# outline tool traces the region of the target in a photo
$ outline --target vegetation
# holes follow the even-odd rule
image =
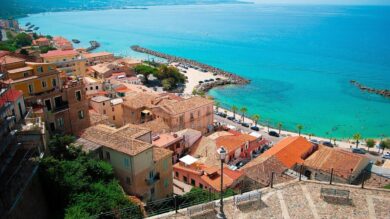
[[[191,191],[185,194],[180,198],[183,200],[190,200],[191,205],[193,205],[201,203],[208,201],[215,200],[220,198],[220,194],[219,192],[215,193],[195,187],[191,189]],[[231,189],[226,189],[228,190],[224,191],[223,196],[224,198],[229,197],[235,195],[235,192]]]
[[[379,144],[379,148],[382,149],[382,153],[383,153],[385,149],[390,149],[390,139],[385,139],[381,140]]]
[[[371,147],[372,149],[375,145],[375,140],[373,139],[366,139],[367,150],[369,151]]]
[[[29,35],[25,33],[21,33],[14,35],[12,32],[8,31],[7,31],[7,40],[5,41],[0,42],[0,50],[4,50],[14,52],[22,47],[26,46],[30,46],[32,43],[32,39]]]
[[[216,108],[217,113],[218,112],[220,107],[220,102],[216,101],[214,104]]]
[[[390,184],[387,185],[383,187],[386,189],[390,189]]]
[[[236,115],[237,110],[238,112],[238,107],[234,105],[231,107],[231,111],[232,109],[234,120],[236,117],[235,118]]]
[[[184,75],[180,73],[178,69],[172,66],[170,66],[163,64],[159,64],[158,67],[153,66],[149,65],[142,64],[135,67],[135,72],[138,74],[142,74],[145,78],[145,83],[149,85],[149,81],[148,79],[149,75],[152,75],[159,79],[164,90],[172,90],[176,88],[180,84],[181,84],[185,83],[186,79]]]
[[[357,149],[360,142],[359,141],[362,137],[360,133],[357,133],[353,135],[353,138],[356,142],[356,147]]]
[[[51,155],[42,159],[40,167],[40,176],[48,194],[46,194],[50,208],[57,217],[70,218],[85,218],[105,212],[116,211],[120,209],[127,208],[132,209],[125,212],[117,212],[117,217],[125,217],[129,215],[139,215],[141,218],[141,210],[125,196],[117,180],[115,180],[112,167],[109,163],[95,159],[88,155],[82,152],[80,148],[76,147],[73,143],[75,139],[71,136],[54,136],[49,143]]]
[[[242,114],[242,122],[244,122],[245,116],[245,115],[247,112],[248,111],[246,107],[242,107],[240,110],[240,111]]]
[[[41,54],[47,53],[47,52],[52,50],[56,50],[57,49],[51,46],[42,46],[40,47],[39,48]]]
[[[260,115],[256,114],[255,113],[252,117],[252,119],[255,123],[255,125],[256,127],[260,119]]]
[[[298,124],[297,126],[299,137],[301,134],[301,132],[304,127],[302,126],[304,125]]]

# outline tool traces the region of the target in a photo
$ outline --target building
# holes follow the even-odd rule
[[[60,36],[55,36],[57,37],[53,37],[52,42],[53,46],[59,50],[73,50],[73,46],[71,42],[64,38]]]
[[[196,96],[188,99],[174,99],[169,96],[162,96],[146,93],[134,93],[124,98],[123,110],[125,123],[140,124],[160,117],[171,129],[173,131],[179,131],[188,128],[194,129],[200,131],[204,134],[210,132],[213,128],[213,101],[208,99]]]
[[[317,150],[317,146],[311,143],[301,136],[294,137],[287,137],[283,139],[276,144],[268,150],[242,167],[242,169],[247,177],[248,181],[259,184],[261,186],[268,186],[273,177],[275,184],[292,180],[295,177],[291,174],[295,168],[297,164],[299,165],[303,164],[305,159],[310,156],[313,152]],[[273,172],[274,176],[271,176]],[[295,174],[296,176],[299,174]]]
[[[184,155],[185,150],[184,138],[175,133],[163,133],[165,134],[161,134],[153,136],[152,144],[158,147],[167,149],[173,152],[172,159],[172,163],[176,163],[179,159],[181,157]]]
[[[0,195],[1,199],[0,206],[0,218],[7,218],[15,212],[14,210],[20,206],[28,192],[38,167],[38,159],[43,156],[46,146],[47,132],[46,134],[44,124],[39,117],[33,117],[30,109],[26,110],[21,92],[11,89],[9,85],[0,81]],[[35,207],[34,202],[25,208]]]
[[[198,188],[209,190],[214,192],[218,192],[222,189],[220,188],[221,176],[220,165],[210,166],[204,164],[200,162],[195,158],[189,155],[181,158],[180,161],[173,166],[174,176],[175,179]],[[229,188],[234,189],[238,187],[243,178],[243,175],[241,171],[234,171],[224,166],[223,175],[223,189],[225,190]]]
[[[123,118],[122,120],[123,114],[122,105],[123,101],[122,98],[116,98],[112,99],[104,96],[97,96],[90,99],[90,104],[91,108],[95,110],[98,113],[102,115],[106,115],[108,118],[109,122],[113,124],[117,127],[123,126],[124,125]]]
[[[8,55],[3,55],[5,56],[0,57],[0,64],[5,71],[11,69],[20,68],[25,66],[25,61],[27,60],[20,58]]]
[[[81,56],[77,51],[73,50],[52,50],[40,55],[44,63],[48,63],[55,64],[58,70],[65,73],[69,76],[75,75],[78,76],[85,76],[86,74],[86,59]]]
[[[310,179],[314,179],[324,181],[329,181],[332,170],[333,170],[333,181],[343,183],[352,183],[356,181],[369,164],[370,160],[365,156],[340,149],[326,147],[326,146],[319,145],[318,151],[316,151],[305,160],[303,164],[303,174]]]
[[[19,24],[17,20],[13,19],[0,19],[0,28],[6,29],[19,30],[20,28],[19,29]]]
[[[99,52],[95,53],[84,53],[83,56],[86,60],[86,62],[87,66],[91,66],[106,62],[110,62],[114,60],[114,54],[107,52]]]
[[[97,78],[103,79],[111,77],[114,73],[124,73],[127,71],[127,67],[124,65],[116,61],[112,62],[109,62],[97,64],[90,67],[94,72],[94,77]]]
[[[40,37],[40,38],[33,40],[33,45],[38,46],[50,46],[50,40],[45,37]]]
[[[59,72],[54,64],[25,62],[24,66],[17,68],[8,70],[6,83],[10,85],[14,89],[22,92],[27,105],[33,107],[35,112],[41,115],[50,132],[55,133],[64,133],[78,135],[81,130],[89,126],[88,102],[85,96],[85,90],[84,85],[81,79],[76,77],[61,77]]]
[[[138,197],[143,201],[154,200],[172,196],[173,192],[172,169],[172,151],[162,148],[152,146],[152,136],[151,131],[134,125],[127,125],[117,129],[104,125],[96,125],[85,130],[78,142],[83,145],[87,145],[89,151],[95,153],[99,158],[107,161],[113,166],[115,174],[119,180],[125,192]]]
[[[86,95],[88,99],[89,99],[96,96],[101,95],[106,92],[103,91],[103,81],[99,79],[96,79],[92,77],[88,76],[87,76],[83,78],[83,79],[85,86]]]

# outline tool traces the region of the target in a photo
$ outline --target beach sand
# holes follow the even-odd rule
[[[192,68],[185,69],[181,67],[177,67],[183,75],[187,76],[188,80],[186,84],[186,87],[183,93],[185,94],[183,95],[191,95],[193,91],[194,88],[198,85],[199,85],[199,81],[203,81],[208,79],[212,79],[216,80],[216,78],[225,79],[225,77],[220,75],[214,76],[212,72],[203,72],[199,70]],[[176,65],[179,63],[171,63],[171,65]],[[185,71],[186,71],[186,73],[182,72]]]

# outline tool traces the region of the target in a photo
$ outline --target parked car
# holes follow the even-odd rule
[[[252,126],[251,129],[255,131],[259,131],[260,130],[258,126]]]
[[[229,120],[233,120],[236,119],[232,116],[228,116],[227,119]]]
[[[264,145],[260,150],[260,153],[263,153],[270,148],[268,145]]]
[[[236,166],[238,169],[239,169],[244,166],[247,162],[248,161],[241,161],[237,163]]]
[[[202,81],[197,82],[200,84],[205,83]]]
[[[233,119],[233,123],[234,122],[238,124],[240,124],[240,120],[236,119]]]
[[[243,126],[249,128],[251,126],[247,123],[244,122],[240,124]]]
[[[273,131],[270,131],[268,134],[271,136],[276,137],[280,137],[280,136],[277,132]]]
[[[366,150],[365,150],[361,148],[353,148],[352,151],[353,153],[362,154],[366,154],[367,153]]]
[[[253,151],[252,153],[252,157],[255,158],[261,154],[261,150],[257,150],[259,151]]]
[[[314,144],[318,144],[320,142],[318,140],[314,139],[310,139],[310,142]]]
[[[390,159],[390,154],[386,154],[381,157],[384,159]]]
[[[322,145],[329,147],[334,147],[334,146],[331,142],[327,141],[321,142]]]

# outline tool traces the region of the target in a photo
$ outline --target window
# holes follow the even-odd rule
[[[164,179],[164,187],[167,188],[168,188],[169,184],[169,183],[168,179]]]
[[[64,120],[61,116],[60,118],[57,118],[57,123],[58,127],[63,128],[64,126]]]
[[[48,87],[47,86],[47,82],[45,81],[41,81],[43,89],[44,88]]]
[[[91,85],[90,90],[93,90],[93,87]]]
[[[175,174],[175,175],[178,179],[179,176],[179,172],[176,171]]]
[[[43,72],[43,68],[42,67],[38,67],[37,70],[40,74],[41,73]]]
[[[131,183],[130,178],[128,177],[126,177],[126,182],[129,186]]]
[[[46,107],[48,111],[51,111],[52,109],[51,100],[50,99],[46,99],[44,102]]]
[[[130,163],[129,158],[124,158],[124,167],[129,168],[130,167]]]
[[[28,72],[24,72],[24,77],[28,77],[29,76]]]
[[[97,89],[95,90],[98,90],[98,86],[94,87]]]
[[[86,92],[88,89],[89,88],[85,88]]]
[[[29,93],[32,94],[33,92],[33,86],[34,85],[30,84],[28,86]]]
[[[78,115],[79,119],[83,119],[84,117],[84,113],[81,109],[78,113]]]
[[[48,70],[50,71],[53,70],[52,66],[48,66]]]
[[[195,186],[195,180],[193,179],[191,179],[191,185]]]
[[[103,114],[106,114],[106,110],[103,110]]]
[[[116,111],[115,110],[114,106],[113,108],[112,106],[112,112]]]
[[[202,190],[203,188],[203,184],[200,183],[199,186]]]
[[[75,92],[76,98],[77,101],[81,101],[81,91],[77,91]]]
[[[183,180],[186,184],[188,181],[188,180],[186,176],[183,176]]]
[[[105,102],[103,102],[102,105],[105,106]]]
[[[57,82],[56,79],[52,79],[52,86],[55,87],[57,86]]]
[[[149,173],[149,178],[152,179],[154,177],[154,173],[155,172],[151,171]]]
[[[115,121],[115,116],[113,116],[113,120]]]
[[[109,160],[110,160],[110,153],[108,152],[106,152],[106,159]]]

